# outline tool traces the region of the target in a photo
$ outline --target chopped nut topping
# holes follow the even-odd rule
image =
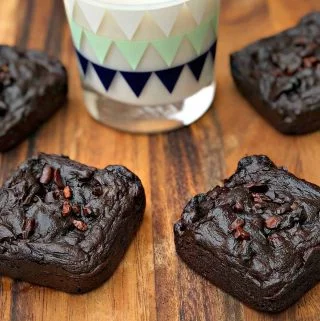
[[[23,239],[27,239],[34,230],[35,226],[35,219],[33,218],[26,218],[25,223],[24,221],[24,226],[22,235]]]
[[[60,169],[55,169],[54,172],[54,181],[59,188],[64,188],[64,183],[63,183],[60,171]]]
[[[268,229],[276,229],[279,225],[281,222],[281,218],[276,216],[271,216],[271,217],[265,220],[265,224]]]
[[[243,229],[244,224],[245,226],[245,221],[241,218],[237,218],[231,225],[229,229],[233,232],[234,232],[234,237],[237,239],[242,240],[246,240],[250,239],[250,234]]]
[[[42,174],[40,178],[40,183],[42,184],[46,184],[50,183],[53,177],[53,168],[51,166],[47,165],[45,165],[43,169]]]
[[[72,208],[69,202],[67,201],[66,200],[63,204],[62,212],[62,216],[66,217],[67,216],[71,214],[72,210]]]
[[[239,227],[236,231],[234,235],[235,238],[241,240],[249,240],[250,238],[250,234],[243,229],[242,227]]]
[[[243,227],[245,225],[245,221],[243,219],[239,218],[238,218],[231,224],[230,229],[231,231],[235,231],[236,230],[240,227]]]
[[[68,186],[66,186],[63,191],[63,194],[66,199],[70,199],[72,196],[72,191],[70,187]]]
[[[82,221],[77,220],[73,220],[73,224],[78,230],[82,231],[86,231],[88,228],[87,224]]]
[[[47,184],[53,180],[55,184],[52,188],[52,190],[46,191],[46,194],[44,196],[44,201],[48,203],[53,203],[54,201],[63,202],[61,212],[62,217],[68,217],[67,221],[74,225],[77,229],[81,231],[85,231],[88,229],[88,225],[84,222],[80,220],[75,219],[77,215],[79,218],[80,215],[89,216],[93,214],[93,210],[89,206],[85,206],[82,208],[81,204],[73,203],[71,200],[73,196],[73,192],[70,186],[64,184],[61,174],[60,168],[54,168],[48,165],[45,165],[42,172],[40,180],[41,184]],[[92,190],[92,194],[98,196],[103,195],[103,190],[101,186],[97,182]],[[31,233],[26,231],[24,234],[25,237]],[[32,223],[27,223],[30,225]]]

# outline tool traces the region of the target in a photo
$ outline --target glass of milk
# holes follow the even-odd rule
[[[130,132],[143,133],[153,133],[171,130],[191,124],[201,117],[212,105],[215,91],[214,69],[220,0],[64,0],[67,15],[78,60],[84,92],[85,105],[93,118],[111,127]]]

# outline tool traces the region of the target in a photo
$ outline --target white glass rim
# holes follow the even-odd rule
[[[90,4],[108,8],[108,9],[123,10],[151,10],[164,8],[182,4],[187,2],[190,0],[82,0],[82,1]],[[64,0],[67,1],[69,0]]]

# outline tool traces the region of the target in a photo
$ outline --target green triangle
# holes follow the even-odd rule
[[[219,17],[219,15],[217,14],[215,14],[212,20],[212,24],[215,35],[217,35],[218,31]]]
[[[135,70],[138,66],[150,42],[146,41],[133,41],[121,40],[119,41],[115,41],[115,43],[118,48],[126,59],[130,66]]]
[[[174,37],[161,40],[152,41],[153,46],[161,56],[167,64],[169,66],[171,66],[173,61],[175,58],[183,38],[183,36],[176,36]]]
[[[206,36],[208,32],[209,26],[210,28],[210,24],[211,23],[207,22],[200,25],[200,26],[190,33],[187,36],[197,53],[200,54],[203,48],[203,43]]]
[[[90,45],[94,51],[100,63],[104,63],[104,61],[113,41],[105,37],[99,36],[88,31],[85,31],[85,34],[90,44]]]
[[[77,49],[80,49],[81,44],[82,32],[82,28],[78,25],[72,20],[70,20],[70,27],[74,43]]]

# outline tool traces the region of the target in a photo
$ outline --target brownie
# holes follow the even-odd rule
[[[176,249],[181,258],[194,270],[217,286],[255,309],[270,312],[277,312],[288,308],[320,280],[320,188],[293,175],[283,168],[279,168],[266,156],[252,156],[241,159],[235,174],[225,181],[224,186],[218,186],[207,193],[195,196],[185,208],[181,218],[174,227]]]
[[[231,69],[234,80],[238,88],[243,95],[260,114],[277,130],[285,134],[303,134],[312,132],[320,129],[320,12],[315,12],[305,16],[297,26],[271,37],[263,39],[250,45],[242,50],[231,55]]]
[[[83,165],[63,156],[41,154],[38,156],[27,160],[4,185],[0,191],[0,273],[10,277],[72,293],[83,293],[97,288],[112,275],[120,262],[142,221],[145,205],[145,196],[144,189],[138,177],[123,166],[109,166],[101,170]]]
[[[22,51],[14,47],[4,46],[0,46],[0,152],[6,151],[12,148],[23,140],[35,130],[66,102],[68,89],[66,70],[58,60],[48,57],[45,53],[30,50],[26,51]]]

